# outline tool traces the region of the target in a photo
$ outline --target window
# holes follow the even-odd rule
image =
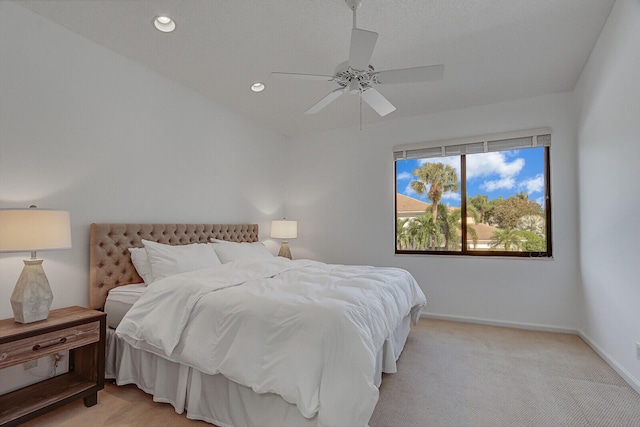
[[[400,254],[430,254],[535,257],[552,257],[550,179],[549,169],[551,136],[549,128],[437,143],[412,144],[394,147],[396,202],[396,232],[395,253]]]

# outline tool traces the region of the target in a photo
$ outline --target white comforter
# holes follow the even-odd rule
[[[209,374],[220,374],[259,393],[275,392],[296,406],[304,416],[310,418],[317,414],[319,426],[367,426],[378,398],[378,389],[374,384],[375,356],[402,318],[411,313],[414,323],[426,303],[425,296],[412,276],[404,269],[332,265],[306,260],[290,260],[278,257],[272,260],[246,264],[231,263],[169,277],[153,283],[122,320],[116,333],[130,344]]]

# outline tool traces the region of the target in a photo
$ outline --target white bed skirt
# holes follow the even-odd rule
[[[206,421],[222,427],[264,426],[283,427],[312,427],[317,425],[317,417],[304,418],[295,405],[287,402],[278,395],[270,393],[258,394],[251,389],[229,380],[221,375],[208,375],[197,370],[165,359],[159,356],[132,347],[116,336],[113,329],[107,329],[107,340],[106,379],[115,379],[117,385],[134,384],[147,393],[152,395],[154,401],[172,404],[178,414],[187,411],[187,418]],[[396,362],[404,347],[410,330],[410,316],[406,316],[398,326],[392,335],[384,344],[377,357],[376,375],[374,381],[377,387],[381,384],[382,373],[397,373]]]

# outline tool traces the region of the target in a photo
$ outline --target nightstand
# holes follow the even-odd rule
[[[97,392],[104,388],[106,313],[75,306],[51,311],[46,320],[25,324],[15,322],[13,318],[0,321],[0,369],[37,359],[69,350],[69,372],[0,396],[0,426],[14,426],[26,421],[78,398],[83,398],[86,407],[97,404]]]

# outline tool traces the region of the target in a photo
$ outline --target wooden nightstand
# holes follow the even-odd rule
[[[51,311],[47,320],[26,324],[16,323],[13,318],[0,321],[0,369],[34,360],[46,356],[69,350],[69,372],[0,396],[0,426],[17,425],[78,398],[83,398],[86,406],[94,406],[97,402],[97,392],[104,388],[106,313],[75,306]]]

